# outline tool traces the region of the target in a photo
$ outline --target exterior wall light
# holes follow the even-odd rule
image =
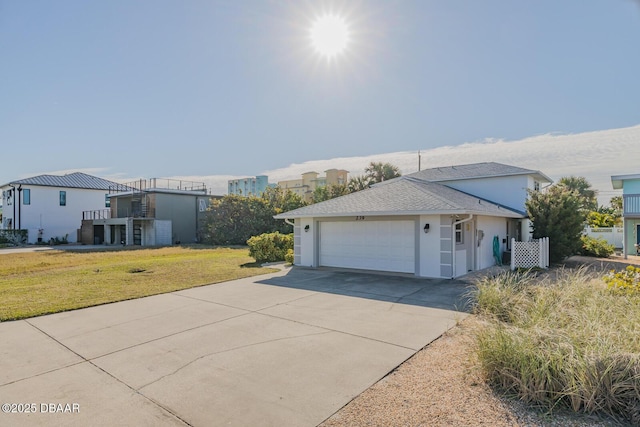
[[[425,233],[428,233],[430,228],[430,224],[428,223],[426,223],[423,229]]]
[[[310,228],[311,227],[307,224],[304,228],[305,232],[308,232]]]

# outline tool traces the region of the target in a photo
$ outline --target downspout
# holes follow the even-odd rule
[[[291,222],[290,221],[288,218],[285,218],[284,221],[285,223],[295,227],[295,223]]]
[[[18,207],[18,228],[20,231],[21,227],[21,197],[22,189],[21,184],[18,188],[18,195],[17,199]]]
[[[451,251],[452,259],[452,279],[455,278],[456,266],[455,248],[456,244],[455,239],[455,226],[469,221],[473,219],[473,214],[469,214],[468,218],[463,219],[456,221],[452,222],[452,241],[451,239],[452,245]],[[460,231],[464,234],[464,229]]]
[[[10,184],[8,185],[12,188],[11,193],[11,197],[13,198],[12,202],[13,206],[12,228],[14,231],[16,228],[16,214],[15,197],[16,189],[14,185]]]

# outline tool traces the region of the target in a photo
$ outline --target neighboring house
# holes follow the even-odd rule
[[[274,184],[268,184],[268,176],[264,175],[259,175],[254,177],[229,180],[228,183],[228,195],[255,196],[261,196],[262,194],[267,188],[276,186]]]
[[[500,252],[508,251],[511,237],[519,241],[530,236],[530,222],[526,219],[525,204],[528,190],[534,190],[553,181],[541,172],[497,163],[479,163],[475,164],[429,169],[380,183],[368,189],[280,214],[276,218],[294,221],[294,265],[315,267],[324,266],[408,273],[423,277],[453,278],[494,265],[494,237],[498,240]]]
[[[23,229],[28,231],[28,243],[35,243],[39,241],[48,242],[51,238],[67,239],[69,243],[77,242],[77,227],[83,211],[104,208],[108,203],[108,197],[109,189],[119,184],[101,178],[78,172],[60,176],[56,175],[42,175],[10,182],[1,186],[3,207],[3,217],[0,228],[7,230]]]
[[[614,189],[623,189],[623,252],[624,256],[638,254],[638,245],[640,245],[640,174],[631,174],[629,175],[619,175],[611,177],[612,185]]]
[[[316,188],[325,186],[336,185],[345,185],[348,181],[348,170],[330,169],[325,171],[325,176],[321,176],[316,172],[307,172],[302,174],[301,179],[282,181],[278,181],[278,186],[283,189],[292,191],[302,197],[305,201],[310,202]]]
[[[153,178],[148,180],[143,179],[115,187],[108,197],[109,203],[108,209],[88,210],[82,213],[81,241],[84,244],[127,245],[156,246],[199,242],[202,226],[211,198],[208,194],[204,183],[166,179]]]

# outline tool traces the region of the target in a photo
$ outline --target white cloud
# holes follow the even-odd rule
[[[640,125],[632,127],[574,134],[545,134],[514,141],[492,140],[421,150],[422,169],[434,167],[493,161],[541,171],[554,180],[571,175],[584,176],[600,194],[600,204],[607,204],[611,196],[621,193],[612,189],[610,177],[615,174],[640,173]],[[418,152],[394,152],[369,156],[310,161],[264,172],[269,177],[271,182],[298,177],[301,173],[312,170],[322,173],[325,169],[336,168],[350,170],[350,176],[362,174],[366,165],[372,161],[390,162],[399,167],[405,175],[418,170]]]
[[[541,171],[555,180],[568,175],[584,176],[600,194],[600,204],[607,204],[611,196],[621,193],[612,189],[610,175],[640,173],[640,125],[631,127],[574,134],[545,134],[512,141],[489,139],[483,141],[421,150],[422,169],[434,167],[493,161]],[[309,161],[267,171],[256,171],[256,175],[268,175],[270,183],[297,178],[304,172],[313,171],[322,173],[329,168],[347,169],[352,177],[363,173],[366,166],[371,162],[389,162],[399,167],[404,175],[418,170],[418,150],[410,152],[394,152],[356,157],[348,157]],[[194,176],[193,175],[163,177],[204,183],[214,196],[227,194],[227,180],[243,178],[247,176],[222,175]],[[141,177],[129,177],[122,173],[110,173],[108,168],[86,168],[44,173],[55,174],[83,172],[119,182],[128,182]]]

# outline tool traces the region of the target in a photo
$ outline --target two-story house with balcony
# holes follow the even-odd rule
[[[406,273],[421,277],[452,278],[492,266],[509,248],[510,239],[528,240],[531,230],[525,207],[528,191],[539,189],[551,183],[551,179],[539,171],[491,162],[428,169],[379,183],[367,189],[279,214],[275,217],[293,224],[294,236],[294,265],[313,267],[334,267]]]
[[[622,189],[623,193],[623,254],[625,258],[629,255],[636,255],[640,254],[639,248],[640,246],[640,174],[630,174],[628,175],[617,175],[611,177],[612,185],[614,189]]]
[[[85,244],[156,246],[200,242],[202,224],[212,196],[208,195],[205,183],[169,179],[150,178],[111,187],[108,197],[109,201],[109,209],[93,210],[83,212],[81,231],[81,242]]]

